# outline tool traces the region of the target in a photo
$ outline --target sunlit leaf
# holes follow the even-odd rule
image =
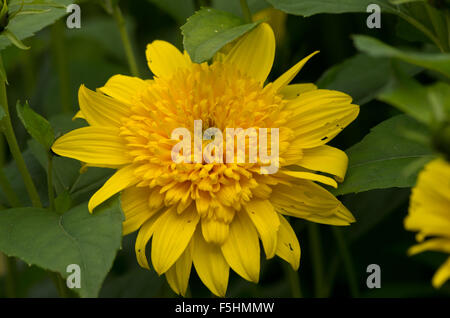
[[[58,19],[66,14],[65,6],[75,2],[71,0],[60,0],[48,1],[30,0],[28,1],[24,1],[25,7],[24,5],[25,10],[44,10],[43,12],[36,14],[18,15],[11,19],[7,27],[8,31],[13,34],[17,39],[21,41],[33,35],[37,32],[45,27],[54,23]],[[10,39],[4,34],[0,34],[0,51],[11,44]],[[9,3],[9,12],[14,12],[20,9],[22,1],[14,0]]]
[[[241,36],[255,27],[259,23],[253,23],[245,24],[240,18],[229,13],[213,9],[202,9],[188,19],[187,23],[181,27],[184,38],[183,42],[185,50],[187,51],[194,62],[199,63],[206,61],[212,58],[216,52],[229,43]]]

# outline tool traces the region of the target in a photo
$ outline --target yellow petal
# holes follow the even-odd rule
[[[276,80],[273,82],[272,87],[275,91],[279,91],[286,87],[295,77],[300,71],[303,67],[308,61],[310,59],[315,55],[319,53],[319,51],[316,51],[303,59],[286,72]]]
[[[238,70],[261,83],[264,83],[270,72],[273,64],[275,53],[275,39],[274,34],[270,26],[266,23],[262,23],[238,40],[237,42],[230,51],[224,58],[224,64],[233,64]]]
[[[73,120],[80,118],[78,119],[82,119],[86,120],[86,119],[82,112],[80,111],[82,110],[78,111],[72,119]]]
[[[320,146],[328,142],[338,134],[358,116],[359,110],[359,106],[351,104],[352,100],[351,97],[344,93],[330,90],[317,89],[303,93],[299,97],[288,102],[286,109],[292,111],[287,126],[292,129],[298,142],[302,148],[312,148]]]
[[[434,238],[420,244],[418,244],[412,247],[408,250],[408,254],[410,255],[414,255],[425,251],[434,251],[441,252],[450,253],[450,239],[446,238]]]
[[[236,213],[234,218],[230,226],[229,234],[227,239],[221,247],[223,254],[227,262],[234,271],[247,280],[257,283],[259,279],[260,261],[260,250],[258,236],[257,232],[248,215],[242,211]]]
[[[257,12],[257,13],[253,14],[252,19],[254,21],[265,20],[272,28],[274,32],[277,43],[282,43],[285,36],[286,30],[286,23],[287,15],[285,12],[272,8],[274,7],[269,7]]]
[[[280,221],[278,215],[275,211],[271,203],[267,200],[253,200],[248,202],[245,206],[245,208],[249,216],[256,228],[261,239],[265,252],[267,260],[271,258],[275,255],[275,253],[277,247],[278,229],[279,231]]]
[[[294,99],[298,97],[302,94],[309,91],[317,89],[317,86],[311,83],[306,83],[304,84],[296,84],[288,85],[282,88],[279,92],[282,96],[283,95],[284,99]]]
[[[104,86],[98,89],[98,91],[111,97],[125,104],[130,104],[140,91],[144,89],[148,86],[147,82],[137,77],[134,77],[122,75],[113,75],[107,82]]]
[[[329,177],[309,172],[299,171],[293,171],[283,170],[282,173],[289,176],[302,179],[315,181],[337,188],[337,184],[335,180]]]
[[[81,84],[78,95],[80,108],[84,117],[91,126],[105,126],[120,127],[122,119],[127,117],[131,114],[129,106],[111,97],[105,95],[101,93],[90,90]]]
[[[128,165],[123,168],[119,169],[114,175],[110,177],[102,187],[93,195],[89,201],[88,206],[90,213],[99,205],[114,195],[127,188],[135,184],[139,181],[136,177],[134,173],[136,167],[132,165]]]
[[[176,207],[172,207],[162,214],[155,226],[155,230],[152,241],[152,249],[151,253],[153,268],[154,266],[156,272],[160,275],[164,273],[177,261],[188,245],[199,221],[199,216],[194,208],[187,209],[181,214],[176,213]]]
[[[440,288],[450,277],[450,258],[448,258],[445,263],[441,266],[435,274],[433,278],[432,283],[435,288]]]
[[[325,145],[314,148],[308,149],[303,149],[303,156],[301,160],[295,163],[295,164],[308,169],[325,173],[335,176],[337,181],[342,182],[344,179],[347,170],[348,162],[348,158],[346,153],[336,148]]]
[[[229,273],[229,266],[222,254],[220,247],[216,244],[208,243],[204,240],[200,230],[197,230],[194,236],[194,244],[192,252],[193,254],[193,262],[197,273],[202,282],[207,286],[209,290],[217,296],[221,297],[225,297],[228,283]]]
[[[333,195],[323,188],[311,181],[305,180],[295,180],[295,183],[288,185],[277,185],[272,187],[272,193],[270,200],[277,212],[282,214],[305,219],[313,222],[332,225],[348,225],[355,221],[353,215]]]
[[[203,217],[201,221],[202,234],[205,240],[209,243],[221,244],[225,241],[228,236],[229,230],[229,225],[222,221],[207,217]]]
[[[161,215],[160,214],[156,214],[144,223],[140,229],[138,235],[136,239],[135,247],[135,251],[138,263],[142,268],[150,269],[146,255],[146,247],[148,242],[152,236],[154,232],[155,228],[154,226],[156,222]]]
[[[168,282],[174,292],[179,295],[186,296],[186,292],[188,285],[192,264],[192,245],[192,241],[176,262],[165,274]]]
[[[280,221],[280,227],[278,233],[278,238],[276,251],[276,255],[288,262],[294,270],[298,270],[300,262],[301,251],[299,242],[296,235],[294,231],[289,223],[283,216],[279,215]]]
[[[92,166],[106,166],[104,165],[119,167],[131,162],[131,158],[127,154],[125,140],[119,136],[119,129],[112,127],[83,127],[70,132],[57,139],[51,149],[58,155],[75,159],[87,163]]]
[[[190,64],[189,58],[182,54],[176,47],[169,43],[164,41],[157,40],[147,45],[146,54],[148,65],[153,74],[159,77],[164,77],[168,78],[172,76],[177,70],[182,69],[188,68]]]
[[[152,216],[159,210],[151,210],[149,206],[149,202],[150,190],[144,187],[131,187],[123,191],[121,196],[122,208],[125,216],[125,220],[123,223],[123,236],[133,232],[137,230]]]

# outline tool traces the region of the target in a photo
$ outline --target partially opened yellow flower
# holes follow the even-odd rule
[[[348,225],[355,220],[351,213],[331,194],[315,182],[336,187],[344,178],[348,162],[346,154],[338,149],[325,145],[358,116],[359,108],[348,95],[335,91],[318,89],[312,84],[289,84],[314,53],[302,60],[274,82],[264,85],[274,61],[275,41],[273,31],[268,24],[263,23],[237,41],[227,54],[218,54],[212,63],[193,64],[187,53],[182,53],[169,43],[157,40],[148,45],[146,55],[155,79],[145,81],[138,78],[119,75],[113,77],[95,93],[81,85],[79,93],[80,111],[78,115],[86,120],[90,126],[75,130],[59,138],[52,147],[55,153],[80,160],[91,166],[114,168],[118,170],[89,201],[90,211],[115,194],[122,191],[121,200],[126,219],[123,225],[124,235],[139,230],[136,245],[137,260],[142,267],[150,268],[145,250],[151,238],[151,263],[158,274],[164,274],[173,290],[181,295],[185,294],[193,264],[201,280],[215,295],[224,296],[227,288],[230,267],[247,281],[258,282],[260,269],[260,239],[267,259],[277,255],[291,264],[294,269],[299,268],[300,246],[295,234],[285,216],[299,217],[314,222],[335,225]],[[274,174],[261,174],[262,160],[255,163],[175,163],[171,156],[172,148],[180,141],[171,139],[171,133],[177,128],[184,127],[193,133],[195,120],[202,120],[203,128],[216,127],[224,131],[228,128],[279,128],[279,169]]]
[[[435,251],[439,252],[450,253],[450,164],[443,159],[435,159],[426,165],[424,169],[419,175],[417,183],[413,189],[410,201],[409,213],[405,220],[405,229],[412,231],[418,231],[416,238],[421,243],[409,249],[409,254],[412,255],[426,251]],[[432,279],[432,283],[435,288],[441,287],[450,277],[450,256],[445,263],[441,266]]]

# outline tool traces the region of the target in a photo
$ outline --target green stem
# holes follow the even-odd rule
[[[131,42],[126,29],[126,24],[119,6],[116,4],[113,9],[113,15],[116,21],[120,33],[123,46],[125,50],[131,74],[134,76],[139,77],[139,73],[136,60],[131,44]]]
[[[250,9],[248,5],[247,0],[240,0],[240,4],[241,4],[242,11],[244,18],[247,23],[251,23],[252,21],[252,15]]]
[[[17,294],[16,287],[17,274],[16,263],[15,259],[11,257],[6,257],[6,266],[7,270],[6,283],[6,296],[9,298],[15,298]]]
[[[42,207],[42,205],[37,191],[30,174],[27,168],[18,144],[12,125],[9,110],[7,98],[6,85],[5,80],[0,80],[0,102],[4,110],[5,115],[2,121],[5,136],[10,149],[12,155],[21,174],[27,190],[29,196],[31,200],[34,207]],[[3,71],[4,75],[5,73],[3,65],[3,62],[0,55],[0,67]]]
[[[60,89],[60,95],[63,112],[67,113],[71,113],[73,111],[71,103],[70,90],[70,86],[69,73],[67,61],[67,53],[65,49],[64,36],[64,25],[61,19],[52,26],[51,31],[51,40],[52,44],[53,56],[57,69]]]
[[[55,211],[55,196],[53,186],[53,157],[49,152],[48,156],[48,160],[47,177],[48,192],[49,206],[51,211]]]
[[[290,285],[292,297],[295,298],[301,298],[303,297],[301,289],[299,277],[298,272],[293,270],[293,269],[289,264],[285,263],[283,265],[285,273]]]
[[[15,207],[21,206],[21,203],[19,199],[11,185],[9,181],[4,173],[4,171],[1,165],[0,166],[0,187],[4,193],[10,205],[10,206]]]
[[[350,251],[343,235],[340,229],[333,228],[333,233],[336,240],[337,244],[346,272],[350,290],[352,297],[356,298],[359,297],[359,292],[357,279],[355,273],[354,267]]]
[[[315,297],[324,297],[322,292],[324,285],[324,270],[321,244],[319,228],[317,224],[313,223],[308,223],[308,230],[309,246],[311,251],[311,255],[313,266],[313,270],[315,290]]]

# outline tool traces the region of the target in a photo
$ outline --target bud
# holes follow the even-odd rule
[[[448,161],[450,161],[450,121],[446,121],[437,129],[436,130],[432,139],[433,146],[435,150],[441,153],[445,156]]]

